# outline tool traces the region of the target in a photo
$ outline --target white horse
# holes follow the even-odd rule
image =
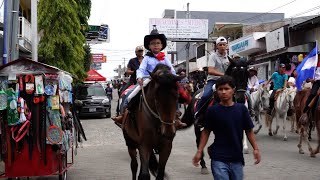
[[[250,96],[253,108],[255,113],[254,122],[255,120],[255,126],[259,128],[254,131],[255,135],[256,134],[260,131],[262,127],[261,120],[262,119],[261,115],[262,111],[267,109],[269,106],[269,98],[270,96],[269,91],[261,87],[259,87],[257,91],[251,93]]]
[[[296,90],[295,88],[293,89],[286,89],[279,93],[278,97],[275,103],[275,114],[271,119],[271,121],[269,127],[269,134],[270,136],[275,135],[277,135],[279,127],[279,121],[282,120],[283,124],[284,141],[287,141],[288,139],[286,132],[286,119],[288,110],[294,107],[294,98],[296,94]],[[274,116],[276,119],[276,130],[272,132],[272,122]]]
[[[258,90],[250,94],[251,102],[252,103],[251,105],[253,108],[255,112],[255,117],[251,117],[255,126],[258,126],[258,130],[257,128],[254,132],[256,135],[260,130],[262,127],[261,122],[260,124],[261,114],[262,109],[267,108],[269,104],[269,97],[270,95],[268,91],[261,87]],[[248,145],[247,141],[248,141],[244,130],[243,143],[243,152],[244,154],[248,154],[249,152]],[[248,109],[248,99],[246,99],[245,104],[245,105]],[[248,95],[247,93],[246,95]]]

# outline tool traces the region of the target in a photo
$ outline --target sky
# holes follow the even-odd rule
[[[285,13],[285,18],[293,17],[300,14],[302,16],[320,14],[320,0],[91,0],[92,3],[91,14],[88,24],[93,25],[108,24],[110,29],[110,42],[101,44],[91,45],[92,53],[104,53],[107,57],[107,63],[102,63],[102,70],[97,71],[109,79],[117,75],[113,70],[117,68],[120,64],[123,68],[124,63],[127,64],[129,60],[135,56],[134,50],[136,46],[143,45],[143,40],[145,35],[149,34],[149,18],[162,18],[162,15],[165,9],[173,9],[181,11],[186,11],[188,2],[190,3],[189,8],[190,11],[215,11],[238,12],[259,12],[264,13],[268,12],[277,13]],[[313,9],[313,11],[307,12]]]

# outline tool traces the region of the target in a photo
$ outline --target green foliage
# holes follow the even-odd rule
[[[85,49],[84,47],[85,39],[84,35],[81,32],[79,9],[86,9],[80,14],[84,14],[88,15],[88,8],[79,8],[80,4],[76,4],[80,1],[83,2],[86,0],[40,0],[38,6],[38,24],[39,30],[42,35],[41,39],[39,43],[39,55],[44,58],[44,63],[52,65],[71,73],[80,80],[82,80],[86,77],[86,73],[84,65]],[[91,8],[91,0],[90,2],[90,6]],[[89,13],[90,16],[90,10]]]
[[[87,43],[84,47],[85,54],[84,57],[84,67],[86,72],[88,72],[90,70],[90,66],[92,62],[91,61],[92,54],[91,53],[91,49],[89,45]]]

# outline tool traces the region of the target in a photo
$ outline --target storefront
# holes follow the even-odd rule
[[[238,54],[242,56],[247,56],[266,50],[264,38],[268,32],[256,32],[252,34],[241,38],[236,40],[229,43],[229,55]]]

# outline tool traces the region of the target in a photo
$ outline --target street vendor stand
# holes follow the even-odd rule
[[[59,179],[67,179],[67,170],[74,162],[78,141],[81,141],[81,137],[86,140],[86,138],[75,110],[73,107],[72,96],[72,78],[70,74],[55,67],[27,59],[19,59],[0,67],[0,157],[5,165],[1,178],[29,177],[40,176],[59,175]]]

